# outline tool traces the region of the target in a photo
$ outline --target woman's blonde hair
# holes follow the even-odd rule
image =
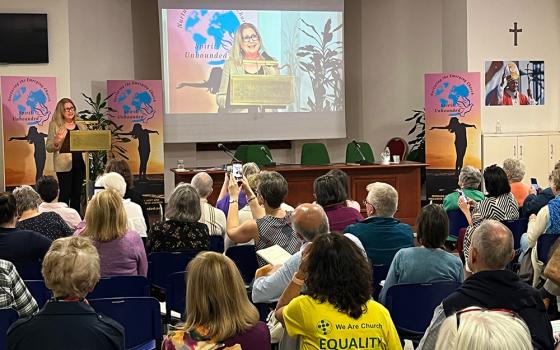
[[[184,326],[186,330],[193,330],[201,326],[208,331],[207,338],[217,340],[223,340],[245,332],[255,326],[259,320],[259,315],[255,306],[249,301],[243,280],[238,269],[232,260],[224,255],[213,252],[204,252],[197,255],[187,266],[186,320]]]
[[[254,24],[246,22],[240,25],[234,35],[234,42],[229,54],[235,65],[240,66],[243,64],[244,53],[241,47],[243,41],[242,34],[243,30],[250,28],[254,30],[259,39],[260,46],[259,50],[259,54],[262,55],[265,53],[264,44],[263,46],[262,38],[258,30]]]
[[[122,202],[122,198],[117,191],[110,189],[100,191],[94,195],[88,204],[85,216],[86,226],[81,235],[90,238],[95,241],[106,242],[117,239],[125,235],[127,230],[127,219],[125,210]]]
[[[62,99],[58,101],[57,105],[56,105],[54,113],[52,117],[52,121],[59,127],[62,127],[64,124],[64,104],[69,103],[71,103],[74,108],[74,120],[77,120],[78,112],[74,103],[70,98],[62,98]]]
[[[460,350],[464,349],[475,350],[500,350],[504,349],[513,350],[524,350],[533,348],[532,343],[531,336],[527,326],[523,320],[514,314],[510,314],[502,311],[478,310],[471,310],[468,309],[459,311],[459,315],[454,314],[446,319],[441,326],[435,349],[438,350]],[[458,317],[460,317],[460,321],[458,326]]]
[[[54,296],[76,297],[82,298],[95,287],[100,278],[100,264],[98,252],[92,243],[90,239],[78,236],[72,236],[55,240],[46,254],[43,261],[42,268],[42,273],[44,277],[46,287],[53,291]]]

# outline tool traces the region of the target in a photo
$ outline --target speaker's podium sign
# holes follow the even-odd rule
[[[285,108],[294,102],[294,76],[288,75],[252,75],[247,74],[243,75],[230,75],[230,104],[233,106],[265,106],[269,108]]]

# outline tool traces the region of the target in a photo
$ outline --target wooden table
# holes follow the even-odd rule
[[[427,164],[405,161],[398,164],[380,165],[382,164],[364,165],[336,164],[323,166],[280,165],[264,169],[277,171],[285,177],[289,185],[289,192],[285,202],[295,207],[301,203],[314,202],[313,191],[313,183],[316,178],[332,169],[340,169],[348,173],[351,198],[359,202],[362,207],[362,212],[365,217],[365,209],[363,202],[367,195],[366,186],[373,182],[384,182],[393,186],[399,194],[398,210],[395,216],[404,222],[414,226],[416,218],[420,208],[421,198],[421,189],[420,170]],[[175,176],[175,184],[182,182],[190,182],[193,176],[200,171],[205,171],[214,179],[214,190],[209,199],[210,203],[215,203],[224,180],[224,171],[215,169],[208,170],[204,169],[198,169],[179,171],[171,169]]]

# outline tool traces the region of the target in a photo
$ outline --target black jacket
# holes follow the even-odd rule
[[[93,308],[87,303],[78,301],[58,301],[51,299],[36,315],[19,320],[10,327],[7,333],[8,350],[59,349],[69,349],[92,350],[102,349],[111,350],[123,350],[125,345],[124,330],[120,324],[110,318],[97,314]]]
[[[508,309],[517,313],[526,323],[531,333],[534,349],[550,350],[554,348],[554,342],[551,324],[538,291],[520,280],[516,274],[507,270],[495,270],[491,271],[483,271],[476,273],[466,280],[460,288],[445,299],[442,304],[447,317],[469,306],[478,306],[490,309]]]
[[[523,204],[521,217],[528,218],[532,214],[536,215],[541,208],[547,205],[549,201],[555,198],[555,196],[550,187],[539,192],[537,195],[531,194],[527,196]]]

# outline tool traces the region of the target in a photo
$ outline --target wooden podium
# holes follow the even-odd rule
[[[86,180],[86,195],[88,202],[91,197],[91,193],[89,184],[90,180],[89,173],[89,153],[95,151],[106,151],[111,149],[112,137],[110,130],[77,130],[73,131],[70,131],[70,152],[85,152]]]
[[[258,75],[243,74],[239,75],[230,75],[230,105],[242,108],[252,106],[264,106],[268,108],[274,108],[278,109],[287,108],[287,106],[294,103],[294,76],[290,75]]]

